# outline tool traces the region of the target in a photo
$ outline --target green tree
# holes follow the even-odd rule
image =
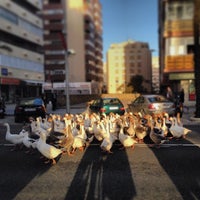
[[[195,80],[195,84],[196,102],[196,108],[195,117],[200,118],[200,52],[199,37],[200,19],[200,11],[199,13],[200,7],[200,0],[194,0],[194,16],[193,20],[194,36],[194,68]]]
[[[133,92],[137,92],[140,93],[144,91],[144,89],[142,85],[144,80],[143,76],[139,75],[136,75],[131,77],[130,82],[128,85],[128,86],[132,86],[133,90]]]

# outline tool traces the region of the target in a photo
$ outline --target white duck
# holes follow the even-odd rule
[[[110,131],[111,130],[105,129],[104,128],[105,133],[104,134],[103,140],[100,146],[101,149],[106,152],[111,153],[114,153],[112,152],[111,152],[111,148],[112,148],[114,142],[118,139],[116,135],[115,134],[111,134]]]
[[[23,132],[20,132],[20,134],[11,134],[10,131],[10,125],[8,123],[4,123],[4,126],[6,126],[6,134],[5,139],[15,145],[15,148],[20,145],[22,144],[24,136]]]
[[[161,128],[163,132],[163,135],[166,136],[168,135],[169,129],[167,125],[166,124],[166,119],[164,116],[162,119],[162,124]]]
[[[70,125],[69,125],[66,127],[67,137],[62,140],[60,144],[61,148],[62,147],[64,151],[65,152],[69,155],[72,155],[73,151],[73,147],[72,149],[74,141],[74,137],[72,133],[72,129]]]
[[[87,137],[84,127],[84,125],[83,124],[79,124],[79,129],[81,130],[79,130],[77,135],[75,136],[74,137],[73,145],[72,146],[75,151],[77,148],[82,151],[85,149],[87,142],[86,144]]]
[[[36,146],[39,152],[45,157],[50,160],[52,160],[52,164],[56,164],[56,160],[55,160],[58,156],[62,154],[63,152],[62,150],[55,147],[46,143],[46,134],[42,132],[41,131],[40,136],[39,140],[36,142]]]
[[[49,135],[50,130],[45,129],[41,127],[41,123],[39,118],[36,119],[38,120],[33,120],[29,121],[32,122],[30,124],[31,128],[31,132],[39,136],[40,134],[40,132],[45,132],[47,136],[48,135]]]
[[[93,130],[94,136],[98,141],[102,141],[104,138],[105,132],[105,128],[103,124],[101,123],[99,122],[101,121],[98,121],[94,122],[93,126]]]
[[[110,136],[103,139],[102,144],[101,142],[100,148],[104,151],[109,153],[113,153],[111,150],[112,147],[114,142],[118,139],[117,138],[115,135],[110,134]]]
[[[135,137],[136,134],[135,129],[135,122],[134,118],[130,118],[129,122],[129,126],[128,127],[127,132],[130,136]]]
[[[172,125],[169,130],[170,130],[170,131],[174,138],[178,138],[185,137],[187,134],[192,132],[193,131],[182,126],[178,125],[177,118],[175,117],[173,117],[173,120]]]
[[[34,148],[35,148],[33,144],[33,143],[37,140],[29,137],[29,132],[24,129],[22,129],[21,133],[22,131],[24,135],[23,140],[24,141],[22,141],[24,145],[28,150],[28,151],[25,152],[28,153],[29,153],[33,147]]]
[[[126,134],[124,134],[124,128],[125,127],[121,126],[120,131],[118,136],[119,138],[119,140],[123,146],[123,148],[125,148],[130,147],[134,149],[134,144],[138,142],[131,136]]]
[[[148,127],[142,125],[138,123],[137,123],[135,127],[135,134],[139,142],[142,143],[144,139],[148,134],[148,129],[149,131]]]

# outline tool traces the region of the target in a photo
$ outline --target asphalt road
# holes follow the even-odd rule
[[[119,143],[116,142],[112,148],[113,154],[108,154],[102,153],[98,142],[94,142],[83,152],[77,150],[73,156],[63,155],[58,161],[56,165],[45,164],[38,151],[36,149],[33,154],[26,154],[24,149],[14,151],[10,151],[12,146],[5,142],[5,127],[0,126],[0,158],[1,162],[0,167],[0,199],[5,200],[22,200],[26,199],[31,200],[59,200],[92,199],[113,200],[122,199],[151,200],[155,199],[170,200],[178,200],[182,199],[187,200],[200,199],[200,151],[199,146],[200,142],[200,138],[197,132],[199,126],[190,126],[197,130],[193,132],[184,140],[174,140],[158,149],[150,148],[145,143],[136,145],[134,149],[119,150]],[[16,132],[20,130],[20,125],[11,125],[11,133]]]
[[[79,199],[116,200],[120,199],[129,200],[161,200],[193,200],[200,199],[200,142],[199,123],[189,123],[188,116],[184,116],[184,120],[185,126],[191,129],[192,133],[188,135],[186,139],[174,140],[162,145],[160,149],[154,148],[149,148],[147,144],[137,144],[134,149],[119,150],[119,143],[116,142],[112,148],[113,154],[108,154],[102,153],[98,142],[94,142],[83,152],[77,150],[73,156],[62,155],[55,165],[45,164],[38,151],[36,149],[33,154],[26,154],[24,148],[16,151],[11,151],[12,145],[5,141],[5,127],[0,124],[0,200],[75,200]],[[19,133],[22,127],[22,124],[11,123],[11,133]],[[13,122],[13,116],[8,116],[0,122],[9,121]]]
[[[108,199],[112,200],[123,199],[127,200],[134,199],[143,199],[151,200],[160,199],[164,200],[195,199],[200,199],[200,186],[199,182],[200,178],[200,163],[199,159],[200,155],[199,147],[193,146],[174,146],[166,148],[155,149],[151,149],[146,146],[136,146],[135,150],[129,149],[125,151],[119,150],[116,144],[113,149],[113,154],[103,154],[98,145],[92,145],[83,152],[77,151],[74,156],[69,156],[65,155],[61,157],[57,164],[53,166],[44,164],[37,151],[32,155],[27,155],[23,150],[11,152],[9,146],[0,146],[0,157],[1,161],[0,170],[2,172],[0,176],[0,199],[7,200],[15,199],[20,200],[28,199],[31,200],[47,200],[64,199],[68,200],[81,199]]]

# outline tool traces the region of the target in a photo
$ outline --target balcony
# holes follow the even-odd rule
[[[193,54],[188,54],[190,55],[185,55],[171,56],[167,56],[165,59],[165,66],[164,71],[165,73],[176,72],[193,72],[194,70],[194,65]]]

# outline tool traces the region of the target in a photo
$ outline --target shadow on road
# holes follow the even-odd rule
[[[1,173],[0,174],[0,199],[10,200],[15,199],[18,194],[36,177],[40,176],[46,172],[49,169],[50,165],[45,165],[43,161],[40,158],[41,155],[37,151],[33,154],[32,155],[28,154],[25,154],[25,149],[24,149],[13,151],[10,150],[14,147],[13,146],[5,145],[0,145],[0,161],[1,159],[0,169]],[[1,134],[0,138],[1,144],[7,143],[8,144],[9,143],[5,141],[5,133],[6,131],[4,126],[0,126],[0,134]],[[22,128],[18,127],[17,129],[14,125],[14,129],[12,126],[11,131],[13,133],[17,133]],[[24,197],[24,199],[29,199],[28,197]],[[30,195],[32,191],[30,187]]]
[[[200,148],[188,140],[186,139],[180,139],[178,140],[174,139],[169,143],[173,145],[172,146],[167,148],[161,148],[157,149],[155,148],[151,148],[152,151],[156,157],[158,161],[176,187],[182,197],[182,199],[187,200],[189,199],[192,200],[200,199],[200,159],[199,161],[200,155]],[[178,199],[175,196],[174,199]]]
[[[85,152],[83,157],[77,169],[76,173],[69,189],[66,196],[65,200],[76,199],[99,199],[97,200],[106,199],[133,199],[136,194],[135,186],[133,180],[129,163],[126,153],[126,151],[120,151],[118,146],[114,146],[112,150],[113,150],[114,154],[106,154],[102,152],[99,147],[95,146],[89,146]]]
[[[9,150],[11,149],[6,146],[0,146],[0,157],[1,163],[0,170],[1,168],[0,179],[0,199],[4,199],[9,200],[15,199],[22,189],[23,189],[36,177],[40,176],[46,172],[49,168],[49,165],[44,165],[44,163],[38,158],[40,157],[39,153],[35,153],[34,155],[25,155],[24,151],[20,150],[18,151],[12,152]],[[30,195],[32,191],[30,187]],[[26,197],[23,198],[26,199]],[[4,156],[7,155],[6,157]]]

